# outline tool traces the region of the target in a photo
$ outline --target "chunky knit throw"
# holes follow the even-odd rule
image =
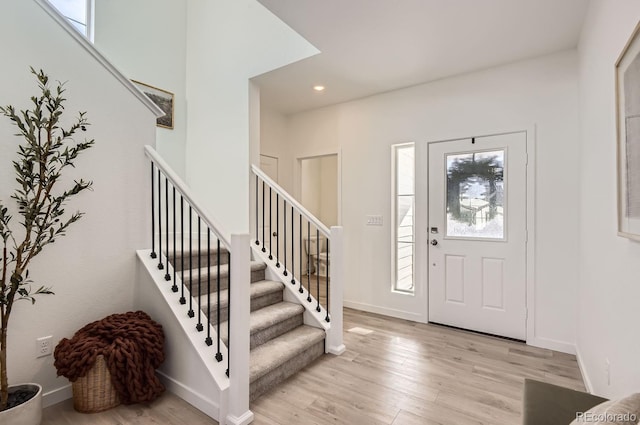
[[[164,360],[164,337],[162,326],[154,321],[143,311],[111,315],[101,320],[89,324],[81,329],[70,339],[63,338],[56,347],[54,352],[57,374],[67,377],[71,382],[86,375],[94,364],[98,355],[103,355],[110,372],[113,385],[117,392],[122,403],[127,404],[152,401],[164,391],[164,387],[155,374],[155,370]]]

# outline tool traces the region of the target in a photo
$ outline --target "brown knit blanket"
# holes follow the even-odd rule
[[[67,377],[71,382],[86,375],[94,364],[97,356],[102,354],[110,371],[113,385],[117,392],[122,403],[127,404],[152,401],[166,389],[155,375],[155,370],[164,360],[164,337],[162,326],[154,321],[143,311],[111,315],[101,320],[89,324],[81,329],[70,339],[63,338],[56,347],[54,352],[57,374]]]

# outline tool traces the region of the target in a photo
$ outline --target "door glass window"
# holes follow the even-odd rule
[[[447,189],[446,194],[446,211],[447,215],[446,232],[447,237],[492,239],[505,240],[504,224],[505,214],[504,166],[505,150],[492,151],[451,154],[446,156]]]

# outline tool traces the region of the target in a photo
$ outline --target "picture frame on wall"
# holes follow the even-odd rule
[[[140,90],[155,104],[166,114],[164,116],[157,118],[157,126],[168,129],[174,129],[174,94],[170,92],[135,80],[131,80],[134,84]]]
[[[617,153],[618,205],[618,235],[640,241],[640,22],[636,27],[617,61],[615,66],[616,82]]]

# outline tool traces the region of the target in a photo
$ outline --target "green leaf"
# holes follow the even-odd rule
[[[64,119],[65,103],[65,83],[60,82],[54,83],[44,71],[29,67],[37,82],[38,92],[30,97],[30,109],[20,110],[11,105],[0,107],[0,115],[5,117],[15,128],[15,135],[22,139],[17,146],[16,160],[11,162],[17,185],[10,198],[16,205],[19,216],[18,222],[22,229],[17,234],[24,235],[24,241],[16,241],[2,261],[2,268],[12,262],[12,271],[8,277],[8,282],[3,281],[0,293],[0,303],[4,306],[16,299],[30,300],[35,303],[34,295],[53,294],[50,289],[43,286],[33,292],[30,287],[29,270],[25,267],[49,244],[54,243],[58,236],[63,236],[70,225],[79,220],[83,214],[79,212],[69,214],[65,210],[65,204],[74,196],[91,187],[93,183],[77,179],[70,188],[64,191],[58,188],[63,169],[68,166],[74,167],[80,153],[94,145],[94,140],[74,141],[74,135],[80,130],[85,131],[89,124],[85,112],[79,112],[77,118],[68,125],[62,124],[69,121]],[[6,206],[0,202],[0,237],[5,245],[14,235],[10,227],[11,217]]]

